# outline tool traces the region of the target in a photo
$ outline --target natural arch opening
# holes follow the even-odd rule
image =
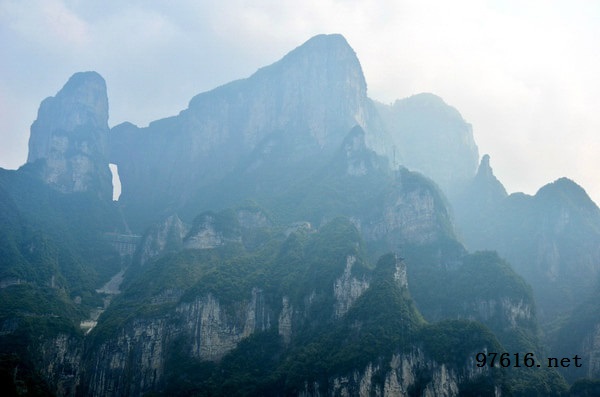
[[[121,183],[118,171],[118,166],[115,164],[110,163],[109,166],[112,175],[113,197],[113,201],[118,201],[121,194]]]

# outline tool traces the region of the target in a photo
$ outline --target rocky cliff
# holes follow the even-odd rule
[[[533,287],[542,315],[550,317],[561,311],[566,313],[589,296],[600,271],[600,210],[581,187],[567,178],[561,178],[541,188],[533,197],[519,193],[506,196],[504,190],[496,179],[488,173],[488,177],[479,176],[470,187],[470,192],[456,206],[457,222],[460,226],[467,246],[471,249],[495,249],[513,265],[516,271],[526,279]]]
[[[40,106],[37,120],[32,124],[29,145],[28,163],[42,161],[41,176],[43,181],[64,193],[91,191],[95,192],[103,198],[112,199],[112,188],[111,175],[108,165],[108,101],[104,79],[94,71],[74,74],[61,90],[53,97],[46,98]]]
[[[408,168],[422,173],[431,178],[442,187],[446,194],[452,195],[459,191],[475,174],[479,157],[478,149],[473,137],[471,125],[467,123],[456,109],[448,105],[438,96],[426,93],[395,101],[392,105],[377,104],[377,109],[379,114],[393,145],[392,157],[395,164],[401,164]]]
[[[326,165],[343,144],[351,145],[347,132],[357,126],[365,133],[359,139],[371,150],[389,161],[387,167],[395,169],[400,165],[422,173],[440,185],[446,193],[455,191],[476,173],[478,154],[470,126],[456,110],[434,95],[424,94],[398,101],[392,106],[378,105],[368,98],[366,82],[356,54],[341,35],[320,35],[312,38],[273,64],[262,68],[248,78],[235,81],[194,97],[187,108],[175,116],[153,122],[146,128],[139,128],[127,122],[111,129],[111,162],[117,164],[123,188],[121,197],[126,215],[137,231],[175,212],[185,217],[194,215],[207,208],[216,209],[235,205],[249,197],[259,200],[284,191]],[[351,159],[347,171],[352,174],[364,174],[366,165],[359,159]]]
[[[376,105],[366,96],[366,85],[357,56],[340,35],[320,35],[253,75],[196,96],[180,114],[140,128],[128,123],[112,128],[107,151],[107,105],[104,81],[95,73],[76,74],[55,97],[44,101],[32,130],[29,164],[14,172],[0,171],[0,355],[0,379],[18,390],[40,383],[57,394],[135,396],[147,394],[170,395],[398,395],[559,395],[567,390],[559,374],[543,370],[498,372],[474,366],[475,353],[489,351],[540,351],[535,303],[528,285],[498,255],[488,252],[469,254],[455,237],[450,207],[436,180],[446,192],[464,187],[475,170],[477,155],[470,128],[457,111],[436,97],[425,93],[388,106]],[[596,269],[598,209],[574,183],[562,179],[531,196],[507,195],[484,156],[472,186],[483,214],[500,213],[481,229],[484,238],[509,230],[509,238],[499,237],[490,248],[517,248],[523,269],[534,268],[557,286],[587,286]],[[126,269],[106,236],[121,236],[117,206],[142,237],[133,264]],[[124,190],[119,204],[110,201],[108,155],[119,167]],[[576,340],[595,352],[597,320]],[[123,281],[107,308],[104,284],[112,277]],[[79,326],[92,316],[98,323],[88,334]]]
[[[341,35],[321,35],[313,38],[291,52],[279,61],[258,71],[248,78],[230,83],[194,97],[187,108],[177,116],[151,123],[147,128],[138,128],[130,124],[119,125],[111,130],[111,160],[118,165],[123,188],[121,200],[133,207],[151,208],[162,213],[166,204],[172,212],[198,198],[208,200],[208,192],[201,189],[221,180],[240,166],[255,179],[262,162],[270,163],[284,156],[285,160],[278,164],[281,172],[298,164],[318,163],[340,145],[347,132],[355,125],[365,125],[367,119],[375,117],[366,93],[366,85],[360,64],[354,52]],[[244,185],[237,182],[238,190]]]
[[[429,326],[424,323],[410,301],[406,267],[400,258],[390,255],[382,258],[371,273],[356,254],[348,254],[340,264],[320,270],[323,278],[311,285],[304,285],[303,277],[314,278],[309,274],[295,279],[291,289],[277,293],[268,285],[276,266],[259,267],[259,274],[267,273],[266,278],[255,278],[256,286],[248,286],[237,299],[219,290],[221,297],[194,287],[185,291],[163,291],[150,297],[145,316],[135,315],[118,330],[93,330],[84,358],[81,392],[87,395],[106,396],[137,395],[152,392],[169,394],[186,392],[185,385],[175,380],[191,376],[199,377],[203,390],[223,394],[240,387],[248,388],[248,394],[333,395],[403,395],[407,394],[455,396],[482,381],[499,396],[505,387],[501,378],[488,369],[475,367],[473,359],[460,348],[449,360],[445,347],[436,342],[440,332],[468,333],[468,352],[497,348],[497,342],[484,328],[468,322]],[[272,351],[266,360],[274,366],[261,387],[241,375],[251,368],[237,366],[241,360],[254,359],[265,351]],[[324,246],[313,256],[310,242],[306,250],[308,267],[324,265],[320,258],[323,254],[348,250]],[[331,350],[325,354],[325,364],[309,359],[314,354],[324,354],[327,344]],[[317,364],[318,376],[303,366]],[[253,373],[255,377],[261,377],[262,362]],[[363,316],[365,311],[372,312],[372,318]],[[420,340],[418,348],[410,341]],[[392,314],[397,318],[387,324]],[[276,372],[281,379],[272,378]],[[309,237],[318,245],[317,238]]]
[[[464,392],[470,382],[474,382],[489,378],[489,370],[475,367],[471,362],[471,366],[457,371],[443,363],[439,363],[426,356],[420,348],[412,352],[401,354],[394,354],[388,362],[370,363],[361,371],[356,371],[345,376],[336,377],[332,379],[326,392],[322,393],[320,385],[316,383],[306,385],[305,389],[300,392],[298,396],[319,396],[324,394],[330,396],[356,396],[365,397],[374,395],[385,397],[418,395],[423,397],[456,396]],[[486,392],[491,396],[499,397],[503,395],[501,382],[492,384]],[[429,381],[424,381],[425,377]]]

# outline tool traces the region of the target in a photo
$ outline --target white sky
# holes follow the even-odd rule
[[[13,169],[25,163],[30,124],[35,120],[41,99],[55,94],[75,71],[96,70],[107,80],[111,127],[126,120],[142,126],[153,120],[179,113],[194,95],[238,78],[247,77],[260,67],[272,63],[309,38],[320,33],[342,33],[357,53],[363,67],[370,97],[386,103],[421,92],[434,92],[459,111],[472,126],[481,154],[490,153],[494,172],[510,192],[521,191],[532,194],[541,186],[565,175],[583,186],[596,202],[600,204],[600,0],[539,1],[327,0],[284,1],[278,0],[182,1],[0,0],[0,167]]]

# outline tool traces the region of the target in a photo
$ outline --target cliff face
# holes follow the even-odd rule
[[[370,363],[361,371],[357,370],[347,375],[333,378],[326,393],[329,396],[355,396],[366,397],[374,395],[385,397],[417,395],[425,397],[450,396],[460,395],[461,386],[471,381],[489,376],[488,368],[478,368],[471,362],[471,366],[457,371],[428,357],[419,348],[410,353],[393,354],[389,362]],[[297,395],[309,397],[323,395],[318,383],[308,385]],[[492,395],[498,397],[503,395],[501,385],[497,384],[491,387]],[[428,381],[422,381],[425,373]]]
[[[178,252],[185,249],[210,249],[236,243],[242,244],[247,248],[252,249],[261,244],[261,233],[267,230],[272,226],[272,222],[262,210],[252,207],[242,207],[234,210],[227,210],[216,213],[211,211],[200,214],[194,220],[191,225],[185,223],[176,215],[172,215],[152,225],[145,234],[136,253],[135,264],[143,266],[150,260],[171,252]]]
[[[32,124],[29,145],[28,163],[43,161],[41,176],[45,183],[64,193],[92,191],[97,192],[102,198],[112,199],[111,173],[108,167],[108,102],[105,83],[101,76],[94,72],[86,72],[74,74],[56,96],[45,99],[40,106],[37,120]]]
[[[287,292],[297,291],[301,294],[291,299],[285,292],[274,294],[256,286],[246,291],[238,299],[220,298],[211,293],[192,295],[183,291],[164,291],[151,299],[150,306],[157,308],[157,315],[135,316],[119,331],[97,343],[90,339],[85,354],[80,392],[87,395],[102,396],[142,395],[151,392],[169,393],[181,386],[173,384],[173,376],[191,376],[183,363],[213,362],[215,373],[207,366],[194,376],[212,377],[212,387],[221,382],[222,373],[248,369],[228,366],[238,357],[254,357],[263,353],[253,350],[253,341],[264,335],[270,342],[259,345],[259,349],[276,349],[276,356],[288,357],[280,360],[281,376],[289,378],[290,384],[303,384],[302,388],[289,390],[281,386],[288,381],[270,380],[267,391],[301,396],[326,395],[407,395],[413,393],[431,396],[456,396],[473,382],[486,378],[497,395],[501,395],[503,384],[488,369],[476,367],[469,355],[461,351],[452,363],[442,358],[445,350],[427,336],[428,329],[418,330],[424,326],[410,302],[406,266],[399,258],[392,256],[381,259],[373,273],[368,273],[356,255],[346,255],[343,265],[325,271],[329,286],[321,290],[318,283]],[[291,371],[288,365],[305,365],[298,358],[316,353],[333,338],[339,338],[342,343],[331,346],[333,357],[344,357],[347,349],[360,351],[361,347],[343,343],[346,338],[360,337],[363,331],[370,339],[374,333],[382,332],[383,341],[376,341],[374,345],[386,348],[369,353],[372,359],[365,361],[362,357],[345,376],[327,368],[315,380],[311,371],[305,373],[301,367]],[[480,329],[462,323],[454,326],[457,332],[473,335],[471,350],[494,348],[496,342]],[[401,335],[420,341],[421,348],[391,342]],[[386,324],[383,320],[395,313],[398,324]],[[362,315],[365,310],[372,312],[373,319]],[[397,331],[387,333],[388,328]],[[322,323],[314,324],[316,318]]]
[[[382,202],[377,211],[370,217],[361,222],[361,229],[367,240],[376,241],[387,241],[389,248],[396,250],[403,244],[424,244],[431,243],[445,237],[453,236],[452,225],[444,197],[435,185],[422,176],[401,168],[395,175],[392,184],[382,198]]]
[[[64,334],[60,334],[54,337],[44,340],[39,347],[38,352],[41,362],[41,373],[44,378],[50,380],[56,394],[62,396],[74,396],[81,380],[81,362],[83,350],[83,343],[80,338]]]
[[[188,231],[189,227],[182,222],[176,214],[168,217],[163,221],[156,224],[150,227],[144,236],[136,254],[136,261],[142,266],[150,259],[169,251],[177,251],[183,248],[183,240]]]
[[[478,149],[473,137],[472,128],[462,117],[458,111],[445,103],[442,99],[432,94],[425,93],[412,96],[406,99],[398,100],[392,105],[377,104],[377,109],[394,147],[392,155],[396,164],[401,164],[410,169],[423,173],[438,183],[447,194],[451,195],[458,191],[475,175],[479,158]]]
[[[519,194],[505,195],[505,191],[492,174],[480,172],[470,189],[456,205],[457,220],[468,248],[474,250],[495,249],[512,264],[515,270],[531,284],[543,317],[550,318],[559,312],[568,313],[590,295],[600,271],[600,210],[581,187],[566,178],[562,178],[541,188],[534,196]]]
[[[248,178],[260,178],[260,172],[251,172],[265,162],[271,164],[284,156],[278,166],[281,176],[296,164],[308,165],[320,162],[339,147],[346,133],[355,125],[366,125],[366,119],[375,117],[366,93],[366,85],[358,59],[343,37],[336,35],[321,35],[313,38],[272,65],[262,68],[249,78],[233,82],[194,97],[187,108],[177,116],[151,123],[147,128],[138,128],[130,124],[119,125],[111,130],[111,160],[118,165],[123,188],[121,200],[131,206],[155,210],[162,214],[164,207],[170,205],[172,213],[185,205],[191,205],[198,196],[207,201],[207,193],[201,189],[225,178],[235,170],[249,174]],[[242,190],[243,184],[237,183],[237,188]]]
[[[236,348],[241,341],[258,332],[276,330],[284,342],[290,342],[295,328],[310,309],[311,298],[304,299],[307,304],[301,313],[295,312],[286,295],[281,298],[282,305],[267,298],[262,290],[256,287],[249,290],[251,298],[225,303],[210,293],[195,298],[191,301],[181,301],[183,291],[165,291],[151,301],[155,307],[176,303],[174,307],[160,316],[146,316],[136,318],[119,332],[87,352],[84,382],[85,395],[104,396],[138,395],[164,389],[166,385],[165,372],[168,365],[176,365],[167,361],[176,351],[181,350],[186,358],[201,361],[219,362],[225,356]],[[337,309],[341,301],[348,306],[358,293],[350,284],[336,287]],[[346,271],[338,280],[348,276]],[[352,257],[347,260],[352,264]]]
[[[447,192],[462,186],[474,173],[477,152],[470,129],[458,112],[433,95],[414,96],[389,107],[375,105],[366,97],[366,84],[356,55],[340,35],[318,36],[252,76],[196,96],[180,115],[151,123],[146,129],[123,123],[110,131],[110,157],[119,167],[124,190],[118,205],[138,233],[147,230],[136,250],[134,265],[123,271],[117,253],[94,243],[100,235],[127,244],[128,255],[137,238],[119,235],[115,214],[84,203],[89,195],[66,195],[45,187],[41,194],[4,197],[4,188],[29,193],[32,186],[20,180],[12,186],[8,173],[0,172],[0,211],[6,221],[0,224],[0,259],[0,368],[3,376],[22,364],[2,365],[22,329],[44,328],[26,358],[36,362],[35,369],[58,395],[135,396],[147,394],[188,395],[203,390],[219,396],[243,392],[252,395],[499,395],[512,386],[513,377],[474,367],[473,356],[482,351],[537,351],[538,334],[535,305],[528,286],[494,253],[469,254],[455,238],[449,205],[432,178]],[[500,216],[471,235],[485,239],[528,218],[532,222],[503,240],[499,246],[531,245],[520,263],[540,271],[547,280],[586,284],[597,271],[597,208],[566,180],[559,181],[532,198],[507,196],[484,156],[472,187],[483,217],[501,207]],[[107,141],[107,105],[104,81],[95,73],[76,74],[55,97],[44,100],[32,129],[29,164],[14,180],[38,171],[44,183],[63,193],[94,192],[110,198]],[[65,233],[53,232],[57,241],[77,241],[72,250],[30,233],[39,224],[21,225],[12,208],[20,206],[29,217],[43,216],[46,228],[59,218],[75,224]],[[121,287],[88,335],[76,329],[113,289],[97,289],[120,269]],[[576,341],[594,352],[585,358],[595,368],[597,323]],[[564,392],[559,376],[553,385],[534,379],[528,383],[533,391]],[[565,267],[570,254],[584,259],[575,266]],[[51,192],[53,202],[33,202]],[[64,206],[66,211],[47,214],[50,209]],[[570,269],[586,274],[570,276]]]
[[[336,279],[333,287],[333,291],[335,298],[335,317],[340,318],[348,311],[350,307],[369,287],[369,281],[365,278],[359,279],[352,276],[352,267],[356,261],[355,256],[348,256],[346,259],[346,266],[342,275],[337,279]]]
[[[174,330],[164,319],[137,319],[127,327],[121,330],[116,337],[102,344],[88,356],[88,369],[85,373],[83,389],[85,394],[97,396],[108,396],[141,395],[160,386],[164,372],[165,344],[169,342]]]

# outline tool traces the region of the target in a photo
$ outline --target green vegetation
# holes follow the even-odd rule
[[[188,237],[211,227],[223,238],[223,245],[208,249],[185,249],[180,235],[167,236],[167,248],[161,255],[129,268],[119,294],[101,316],[97,327],[85,339],[85,354],[92,354],[104,343],[129,332],[141,321],[164,320],[171,332],[164,339],[164,376],[153,391],[167,395],[264,395],[296,394],[316,381],[322,394],[331,389],[333,379],[361,373],[371,364],[374,385],[383,386],[393,358],[421,357],[414,365],[415,379],[408,392],[418,396],[432,381],[433,371],[443,365],[461,378],[460,395],[488,395],[498,387],[508,395],[560,395],[568,390],[561,376],[552,370],[528,368],[484,371],[473,377],[473,356],[482,351],[542,353],[531,288],[494,251],[469,254],[454,237],[446,200],[431,180],[402,168],[392,173],[383,160],[359,144],[339,151],[332,161],[303,165],[300,159],[291,175],[284,175],[258,156],[247,161],[250,168],[256,160],[259,174],[239,174],[214,191],[203,192],[202,203],[209,203],[225,190],[231,193],[225,201],[241,202],[251,190],[267,211],[252,201],[234,209],[222,209],[223,202],[195,217]],[[42,395],[46,389],[35,363],[38,358],[31,350],[41,339],[66,334],[84,341],[78,323],[103,302],[95,290],[122,267],[119,256],[102,238],[103,233],[121,230],[119,214],[114,205],[87,194],[62,195],[36,182],[33,167],[18,174],[0,171],[0,215],[7,220],[0,225],[0,280],[13,285],[0,289],[0,321],[7,334],[0,336],[0,376],[6,380],[17,365],[22,366],[24,382]],[[210,295],[219,302],[220,309],[238,334],[246,325],[244,315],[254,295],[259,294],[268,324],[242,340],[218,362],[204,362],[190,356],[190,336],[179,328],[184,317],[177,309]],[[416,195],[433,201],[433,236],[427,244],[408,243],[395,235],[365,243],[359,230],[383,219],[383,211]],[[334,286],[348,268],[347,283],[354,283],[353,303],[345,313],[339,316]],[[290,308],[291,338],[279,336],[278,320],[285,299]],[[241,208],[268,220],[257,227],[244,227],[238,215]],[[134,382],[137,377],[131,350],[124,379]],[[395,278],[397,269],[407,265],[408,288]],[[311,221],[313,228],[285,229],[290,221]],[[358,164],[364,172],[348,173],[348,166]],[[92,361],[84,356],[83,371],[90,371]],[[348,138],[361,140],[360,130]],[[286,162],[283,154],[273,161]]]
[[[573,383],[569,391],[569,397],[592,397],[600,395],[600,380],[596,379],[595,380],[589,379],[579,379]]]
[[[0,170],[0,273],[0,283],[5,283],[0,290],[0,327],[4,330],[0,339],[0,376],[13,378],[16,370],[20,375],[12,382],[2,384],[13,388],[18,395],[25,390],[32,395],[48,395],[50,388],[38,372],[41,360],[47,360],[38,349],[41,343],[61,335],[84,338],[79,326],[81,321],[89,316],[90,310],[102,304],[101,297],[94,291],[119,270],[121,263],[117,253],[99,237],[103,232],[112,230],[118,218],[116,208],[91,194],[77,194],[67,195],[54,191],[36,178],[36,165],[28,165],[17,172]]]

